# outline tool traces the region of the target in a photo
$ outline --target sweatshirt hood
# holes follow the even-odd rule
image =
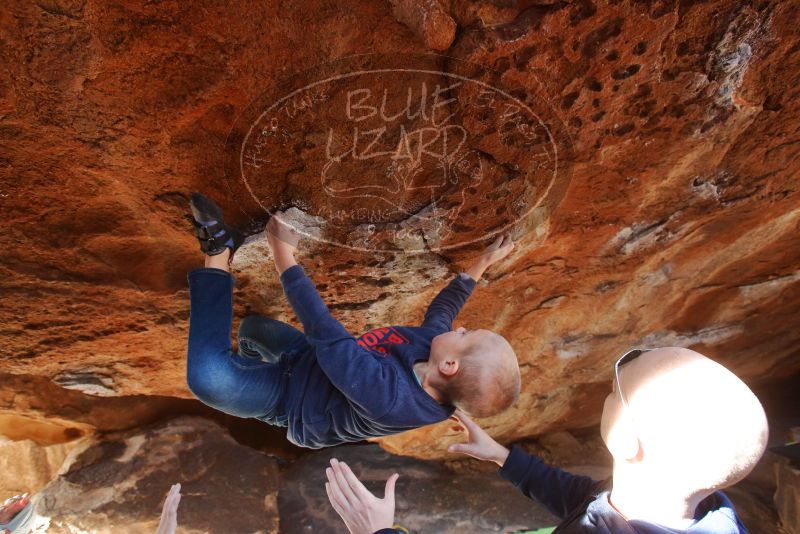
[[[748,534],[743,525],[739,522],[732,503],[726,495],[720,491],[716,492],[705,499],[698,505],[695,515],[695,521],[688,529],[680,530],[638,520],[626,521],[611,505],[608,498],[610,493],[606,491],[599,495],[589,506],[586,511],[586,519],[595,525],[599,532],[605,532],[617,534]]]

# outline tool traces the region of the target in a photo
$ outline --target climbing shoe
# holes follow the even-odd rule
[[[191,221],[195,228],[201,251],[210,256],[221,254],[228,247],[231,251],[229,262],[238,248],[242,245],[245,237],[242,232],[224,223],[221,209],[210,199],[199,193],[192,193],[190,202],[192,214]]]

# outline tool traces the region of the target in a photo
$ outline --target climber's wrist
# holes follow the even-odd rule
[[[274,262],[279,275],[283,273],[284,271],[297,264],[293,252],[284,251],[277,249],[273,250]]]

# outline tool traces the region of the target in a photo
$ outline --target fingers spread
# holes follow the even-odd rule
[[[331,460],[332,469],[340,490],[349,503],[354,504],[360,500],[356,495],[353,489],[348,482],[341,463],[335,458]]]
[[[477,424],[468,416],[460,410],[455,410],[454,414],[461,423],[465,426],[468,431],[472,431],[474,429],[479,428]]]
[[[389,477],[386,483],[385,489],[384,498],[390,501],[390,502],[394,502],[395,494],[395,488],[396,482],[400,475],[396,473]]]
[[[328,495],[329,501],[334,509],[340,516],[344,517],[344,510],[338,499],[334,494],[333,490],[330,483],[325,483],[325,487],[327,495]]]
[[[346,499],[343,494],[342,494],[338,485],[335,481],[332,481],[332,473],[329,477],[329,481],[326,485],[326,490],[328,493],[330,502],[340,515],[346,510],[348,509],[348,504]]]
[[[358,479],[347,464],[340,461],[338,464],[342,470],[350,487],[353,491],[360,499],[365,500],[373,496]]]
[[[457,421],[463,425],[469,430],[470,425],[472,421],[465,413],[460,410],[456,410],[453,414]]]
[[[181,494],[176,492],[171,492],[168,496],[166,501],[169,505],[171,507],[176,508],[181,498]]]

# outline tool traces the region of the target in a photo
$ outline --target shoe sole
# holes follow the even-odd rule
[[[196,221],[201,224],[204,224],[210,221],[215,221],[224,224],[222,211],[214,202],[207,197],[199,193],[192,193],[190,204],[193,216]]]

